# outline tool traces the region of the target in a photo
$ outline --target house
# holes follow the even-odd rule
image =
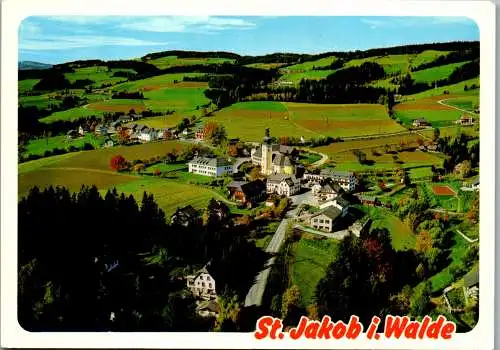
[[[188,290],[196,297],[206,300],[216,299],[217,296],[216,291],[215,280],[210,274],[207,268],[210,264],[207,264],[193,275],[186,276]]]
[[[170,219],[172,225],[180,225],[186,227],[202,222],[199,215],[199,212],[190,205],[181,208],[177,208],[177,209]]]
[[[319,189],[318,191],[317,189],[316,196],[317,196],[319,200],[326,201],[330,200],[338,196],[338,195],[343,193],[344,191],[342,187],[338,182],[328,179],[323,182],[323,183]]]
[[[263,181],[258,179],[251,182],[239,181],[235,181],[231,182],[228,186],[229,195],[231,200],[251,206],[256,203],[262,200],[266,195],[266,186]]]
[[[228,159],[219,157],[217,158],[200,157],[196,157],[188,163],[189,171],[191,173],[199,174],[200,175],[217,177],[232,173],[233,171],[233,167],[231,163]]]
[[[75,130],[69,130],[66,135],[67,137],[67,139],[71,139],[78,136],[79,135],[77,131]]]
[[[464,276],[464,283],[463,288],[465,300],[468,300],[469,298],[478,300],[479,290],[479,268],[475,268],[475,269],[471,271]]]
[[[421,118],[417,119],[415,119],[412,124],[414,126],[412,127],[419,128],[424,127],[430,125],[425,119]]]
[[[204,140],[205,136],[205,131],[203,127],[198,128],[195,132],[195,139],[200,140]]]
[[[138,136],[139,140],[147,142],[150,142],[157,139],[157,134],[155,130],[148,127],[145,127],[140,131]]]
[[[437,152],[437,148],[438,148],[436,144],[431,144],[427,146],[427,151],[430,152]]]
[[[78,130],[78,134],[81,136],[84,136],[86,132],[87,133],[89,131],[87,127],[85,126],[79,126]]]
[[[341,213],[342,216],[345,216],[348,212],[348,207],[350,206],[350,202],[344,197],[341,195],[332,200],[326,201],[322,203],[319,205],[320,209],[325,209],[329,207],[334,207],[338,209]]]
[[[350,232],[358,237],[360,237],[369,227],[370,222],[371,224],[371,220],[370,218],[367,220],[358,220],[355,222],[348,228],[349,232]]]
[[[348,192],[353,191],[356,187],[357,183],[357,179],[353,172],[347,171],[335,171],[330,168],[326,168],[317,173],[308,173],[304,174],[304,179],[310,181],[320,181],[318,182],[324,181],[328,179],[332,180],[338,183],[344,190]]]
[[[467,114],[463,114],[455,123],[461,126],[470,126],[474,125],[475,121],[473,117],[472,116]]]
[[[99,135],[107,135],[108,133],[108,128],[105,126],[101,124],[99,125],[97,125],[95,129],[95,133]]]
[[[378,203],[378,199],[375,197],[358,195],[356,197],[358,198],[361,203],[361,204],[365,205],[376,206]]]
[[[337,208],[333,206],[329,206],[329,207],[314,215],[310,217],[309,223],[313,228],[328,232],[332,232],[337,220],[341,217],[342,211]]]
[[[270,176],[267,180],[266,189],[267,187],[267,193],[275,193],[281,195],[291,196],[299,193],[301,188],[300,181],[293,175],[274,174]]]
[[[103,147],[108,148],[112,147],[114,146],[114,142],[113,140],[108,138],[104,143]]]
[[[479,191],[479,177],[477,177],[471,182],[464,182],[463,185],[462,190],[469,191]]]
[[[218,317],[218,316],[220,312],[220,307],[219,303],[215,300],[205,300],[201,302],[200,302],[196,308],[196,311],[200,316],[205,317]]]
[[[117,121],[121,123],[125,123],[129,122],[133,120],[133,117],[131,116],[125,115],[121,115],[123,116],[118,117]]]
[[[276,174],[286,174],[290,175],[294,174],[294,167],[292,161],[291,161],[289,156],[282,153],[277,153],[279,154],[274,155],[272,163],[273,173]]]

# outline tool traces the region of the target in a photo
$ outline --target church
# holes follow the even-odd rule
[[[272,143],[272,140],[270,136],[269,129],[265,129],[265,136],[262,144],[252,150],[251,153],[252,164],[261,166],[261,173],[266,176],[276,174],[292,175],[295,174],[295,166],[293,158],[294,148],[292,147]]]

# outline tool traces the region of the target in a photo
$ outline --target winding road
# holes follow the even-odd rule
[[[448,98],[450,99],[443,99],[436,102],[444,106],[458,110],[466,113],[471,114],[478,115],[477,113],[466,110],[461,108],[444,103],[444,101],[451,100],[453,100],[453,98]]]

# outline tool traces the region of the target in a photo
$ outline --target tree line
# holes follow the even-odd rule
[[[27,331],[205,331],[213,329],[214,325],[196,316],[194,301],[185,290],[184,276],[193,272],[210,261],[210,273],[215,278],[218,294],[227,299],[235,298],[239,304],[258,271],[268,256],[246,240],[240,226],[237,230],[230,219],[228,208],[223,203],[212,200],[200,214],[200,219],[192,222],[186,227],[179,224],[166,224],[165,215],[155,202],[153,196],[145,193],[140,202],[115,190],[107,192],[103,197],[95,186],[82,188],[78,193],[71,193],[65,188],[34,189],[18,203],[19,223],[18,245],[19,253],[18,267],[19,283],[18,320]]]

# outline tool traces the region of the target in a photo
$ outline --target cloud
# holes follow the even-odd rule
[[[22,50],[30,51],[45,50],[65,50],[75,48],[110,46],[164,46],[172,43],[150,41],[124,37],[98,36],[57,36],[55,37],[44,37],[43,40],[30,39],[21,41],[19,48]]]
[[[377,28],[405,28],[421,26],[429,26],[451,24],[465,24],[469,25],[474,23],[473,21],[465,17],[439,17],[417,16],[412,17],[387,17],[361,18],[360,21],[368,26],[372,29]]]
[[[82,16],[69,15],[65,16],[54,16],[46,17],[47,20],[71,24],[83,25],[94,24],[99,24],[108,23],[114,19],[113,16]]]
[[[249,29],[254,28],[256,24],[240,18],[222,17],[198,16],[182,17],[184,16],[176,16],[174,17],[157,17],[133,18],[121,22],[119,27],[124,29],[151,32],[160,32],[164,33],[173,32],[194,32],[217,31],[231,29]]]
[[[22,37],[33,37],[38,35],[41,33],[41,29],[38,25],[27,20],[26,20],[21,23],[21,24],[19,28],[19,35]]]

